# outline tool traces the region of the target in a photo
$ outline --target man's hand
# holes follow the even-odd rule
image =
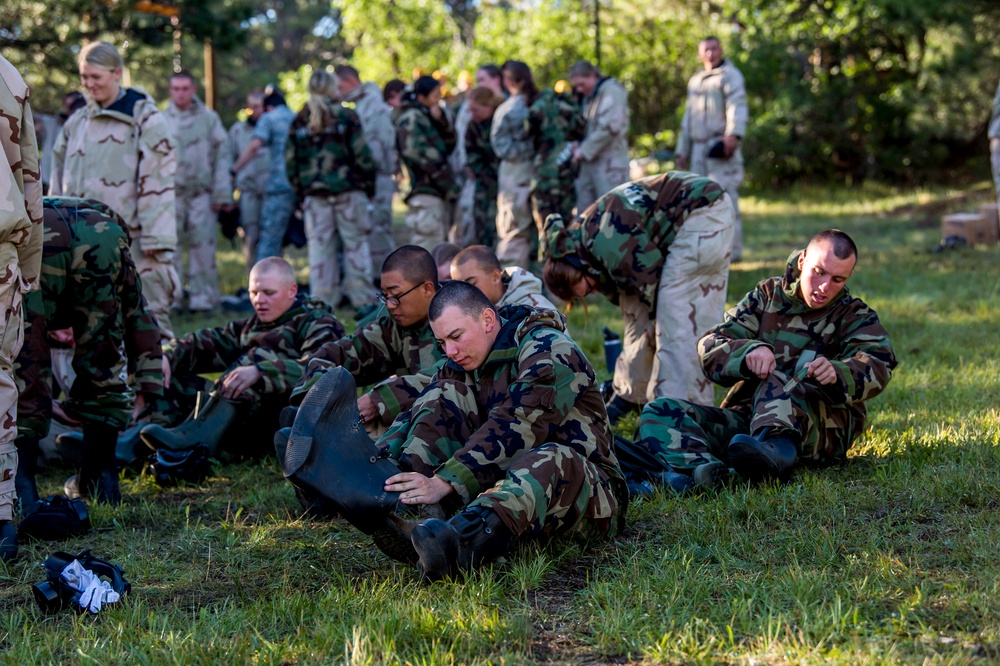
[[[51,339],[60,344],[70,347],[75,345],[74,333],[72,328],[65,328],[67,329],[51,330],[48,334]]]
[[[724,154],[727,159],[731,157],[740,144],[740,138],[734,135],[726,135],[722,137]]]
[[[147,257],[159,260],[161,254],[168,251],[161,249],[152,249],[148,250],[143,250],[143,255]]]
[[[428,477],[416,472],[406,472],[392,476],[386,480],[384,488],[387,492],[401,492],[400,500],[405,504],[433,504],[438,502],[453,491],[452,485],[437,477]]]
[[[443,116],[443,112],[441,106],[436,104],[429,107],[429,112],[432,117],[436,120],[440,120]]]
[[[763,346],[758,346],[746,355],[745,361],[748,371],[755,375],[761,379],[765,379],[776,369],[776,364],[773,352],[769,347]]]
[[[371,423],[377,420],[379,416],[378,409],[374,401],[369,394],[363,394],[357,401],[357,406],[364,423]]]
[[[807,377],[813,378],[821,385],[828,385],[837,382],[837,374],[835,369],[831,362],[826,358],[822,356],[818,356],[807,365]]]
[[[168,389],[170,387],[171,375],[171,369],[169,359],[166,353],[162,355],[161,364],[163,379],[163,383],[164,389]]]
[[[677,170],[682,171],[686,170],[688,165],[688,158],[684,155],[675,155],[674,159],[676,168]]]
[[[63,409],[60,400],[53,400],[51,404],[52,410],[52,418],[63,425],[72,426],[78,426],[82,424],[82,422],[68,416]]]
[[[245,391],[250,388],[261,378],[261,374],[259,370],[256,366],[251,365],[238,367],[226,375],[222,381],[222,395],[228,399],[236,399]]]

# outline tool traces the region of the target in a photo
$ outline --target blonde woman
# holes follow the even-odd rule
[[[321,70],[313,73],[308,86],[310,99],[292,122],[285,150],[287,175],[292,186],[304,200],[305,222],[310,270],[310,293],[336,308],[344,294],[356,309],[375,300],[368,236],[373,222],[366,206],[375,193],[376,166],[372,154],[365,141],[360,121],[356,113],[335,101],[339,82],[334,74]],[[344,264],[344,282],[342,294],[336,249],[338,238],[343,248]]]
[[[77,61],[88,105],[71,116],[62,129],[53,149],[53,162],[49,194],[91,198],[106,203],[125,220],[131,235],[131,253],[140,275],[144,296],[159,325],[163,340],[174,336],[168,314],[178,292],[179,280],[172,262],[177,243],[174,180],[177,165],[174,141],[164,117],[151,97],[137,88],[123,88],[120,84],[124,63],[115,46],[105,42],[92,42],[82,48]]]

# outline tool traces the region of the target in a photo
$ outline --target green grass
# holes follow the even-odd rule
[[[16,563],[0,567],[0,662],[13,664],[58,663],[466,664],[471,663],[986,663],[1000,660],[1000,391],[1000,247],[978,248],[942,254],[926,252],[940,239],[936,219],[943,212],[974,207],[991,196],[985,185],[961,192],[943,188],[916,192],[873,186],[852,190],[801,189],[744,198],[747,260],[733,268],[729,298],[732,304],[758,280],[781,270],[789,251],[818,229],[836,225],[853,234],[862,247],[861,264],[849,287],[878,310],[902,361],[888,390],[871,403],[869,429],[840,468],[799,472],[787,486],[737,487],[714,496],[679,499],[661,496],[631,506],[628,529],[613,542],[587,548],[572,542],[523,545],[506,566],[485,569],[463,582],[422,586],[411,568],[390,562],[346,523],[304,520],[274,461],[224,464],[205,485],[160,490],[146,477],[127,477],[123,507],[92,507],[95,533],[60,544],[28,544]],[[28,585],[42,578],[38,565],[49,551],[85,548],[122,564],[135,589],[127,601],[92,618],[67,612],[45,618],[34,606]],[[604,377],[602,326],[620,330],[621,318],[611,305],[597,301],[570,314],[571,329]],[[230,292],[244,279],[237,254],[227,250],[220,254],[224,286]],[[45,490],[55,491],[66,472],[54,469],[44,476]],[[207,320],[181,319],[176,326],[187,331]]]

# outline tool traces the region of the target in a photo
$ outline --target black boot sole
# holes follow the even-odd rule
[[[422,580],[426,582],[434,582],[451,576],[457,559],[458,539],[449,525],[444,521],[433,519],[417,525],[413,528],[411,539],[413,548],[419,557],[417,565],[420,571]]]
[[[753,483],[758,483],[775,479],[785,481],[791,476],[791,467],[785,468],[774,461],[771,457],[748,441],[735,437],[726,450],[730,465],[739,476]]]

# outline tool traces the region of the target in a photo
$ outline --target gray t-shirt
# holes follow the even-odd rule
[[[292,187],[287,177],[285,155],[285,145],[289,134],[290,126],[296,115],[285,105],[279,105],[263,115],[258,122],[253,133],[253,138],[259,138],[269,150],[270,156],[270,168],[265,193],[273,193],[291,191]]]

